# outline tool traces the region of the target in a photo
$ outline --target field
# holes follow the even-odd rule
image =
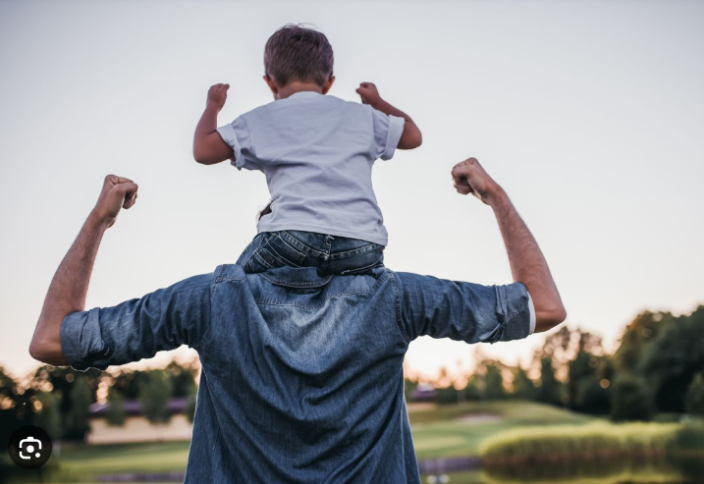
[[[476,455],[483,439],[503,431],[523,426],[569,424],[581,424],[594,421],[588,417],[535,403],[511,401],[505,402],[468,403],[413,411],[409,412],[417,455],[420,460],[433,459],[441,457]],[[60,471],[54,478],[54,482],[87,482],[108,474],[176,472],[185,470],[189,442],[170,442],[166,443],[89,446],[63,446],[57,460],[60,464]],[[479,482],[479,473],[472,472],[454,475],[451,482],[455,484]]]

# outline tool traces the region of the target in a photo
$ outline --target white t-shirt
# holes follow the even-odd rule
[[[405,120],[399,117],[387,115],[367,105],[342,100],[332,96],[304,91],[260,107],[242,115],[230,124],[218,128],[218,132],[234,152],[233,164],[239,169],[259,170],[265,174],[272,200],[272,213],[260,218],[257,231],[299,230],[364,240],[386,246],[388,237],[372,186],[371,171],[375,159],[391,160],[403,132]]]

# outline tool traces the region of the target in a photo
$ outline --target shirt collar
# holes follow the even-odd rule
[[[321,287],[329,283],[332,278],[330,275],[322,276],[318,273],[317,269],[313,267],[295,268],[285,266],[280,268],[270,270],[257,274],[271,283],[276,285],[294,288],[310,288]]]

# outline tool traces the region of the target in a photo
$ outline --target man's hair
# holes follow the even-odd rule
[[[288,24],[275,32],[268,40],[265,49],[264,57],[265,73],[283,86],[294,80],[305,82],[313,81],[322,87],[329,80],[333,73],[333,66],[334,60],[332,47],[324,34],[316,30],[292,24]]]

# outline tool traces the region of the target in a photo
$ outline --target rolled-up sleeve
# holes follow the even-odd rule
[[[233,150],[233,157],[231,162],[239,171],[243,168],[250,170],[259,170],[260,167],[253,155],[253,150],[250,133],[245,119],[240,116],[231,123],[217,128],[217,130],[224,142],[230,146]]]
[[[392,158],[403,134],[405,123],[405,119],[400,117],[385,114],[375,109],[371,108],[372,112],[374,135],[374,158],[380,158],[383,160],[388,160]]]
[[[522,283],[494,286],[485,286],[471,283],[443,280],[428,276],[404,273],[398,273],[399,303],[399,310],[401,322],[411,340],[426,335],[435,338],[447,338],[468,343],[509,341],[525,338],[532,333],[530,296]]]
[[[210,298],[212,283],[212,274],[207,274],[190,278],[137,299],[130,300],[115,306],[71,313],[63,319],[60,331],[61,344],[64,355],[71,366],[79,371],[92,367],[103,370],[112,365],[119,365],[154,356],[158,351],[173,349],[185,344],[197,349],[210,325]]]

